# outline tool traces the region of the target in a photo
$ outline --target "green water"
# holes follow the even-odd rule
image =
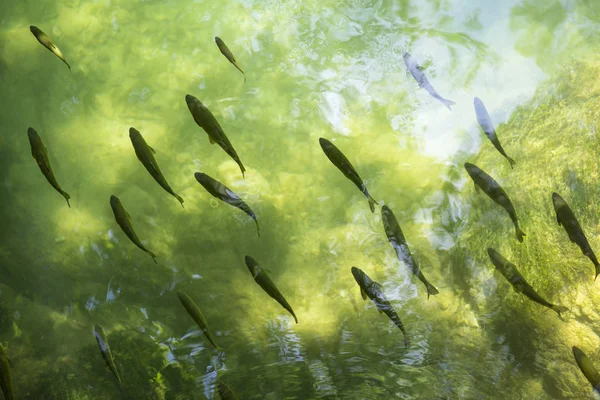
[[[227,383],[240,399],[593,399],[592,389],[574,361],[570,346],[579,346],[600,368],[600,298],[591,263],[556,223],[550,194],[557,190],[573,208],[594,250],[600,251],[598,137],[596,126],[600,117],[600,3],[594,0],[376,1],[19,1],[4,2],[0,19],[0,340],[7,344],[16,399],[216,399],[216,379]],[[423,286],[397,258],[384,233],[379,206],[372,215],[365,198],[324,156],[317,138],[332,139],[356,167],[374,198],[392,208],[425,275],[441,292],[428,300]],[[475,190],[462,164],[473,161],[499,181],[511,198],[527,237],[519,244],[506,212]],[[491,245],[509,259],[542,296],[571,309],[561,317],[517,294],[494,268],[485,251]],[[201,100],[215,115],[247,168],[245,180],[234,162],[194,123],[184,100],[188,92]],[[413,341],[406,350],[401,332],[369,302],[363,302],[349,269],[356,265],[384,287]],[[137,159],[128,136],[129,126],[138,129],[153,148],[164,176],[185,201],[185,208],[156,184]],[[211,175],[240,195],[258,215],[261,238],[247,215],[211,197],[193,178],[197,170]],[[26,128],[34,126],[46,144],[57,180],[72,197],[72,208],[49,186],[31,156]],[[296,312],[299,324],[255,284],[243,260],[248,254],[264,266]],[[506,152],[518,162],[513,171],[479,130],[473,107],[474,95],[485,101]],[[115,221],[108,201],[112,193],[121,199],[142,242],[157,255],[158,265],[128,240]],[[401,55],[408,49],[441,95],[457,103],[451,112],[425,92],[406,71]],[[177,299],[176,290],[185,290],[198,304],[224,353],[209,344]],[[122,395],[104,362],[92,333],[96,323],[105,329],[124,385]],[[51,37],[73,67],[72,71],[34,39],[28,26],[36,25]],[[219,52],[212,37],[223,38],[246,73],[247,81]]]

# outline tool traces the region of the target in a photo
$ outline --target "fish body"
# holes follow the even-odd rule
[[[475,186],[481,188],[487,196],[491,198],[494,202],[504,208],[508,213],[515,227],[516,235],[519,242],[523,242],[524,232],[520,229],[516,212],[508,196],[501,186],[490,176],[482,170],[473,164],[469,163],[465,163],[464,166],[470,176],[474,182]]]
[[[217,345],[213,336],[211,332],[209,331],[207,323],[202,313],[194,301],[186,293],[182,291],[178,291],[177,294],[182,304],[188,313],[196,323],[209,341],[217,350],[221,351],[222,349]]]
[[[30,144],[32,156],[36,161],[41,171],[53,188],[64,197],[69,207],[71,206],[69,200],[71,196],[61,188],[56,179],[52,170],[47,150],[41,138],[35,129],[30,127],[28,130],[28,136]]]
[[[429,283],[421,271],[417,263],[412,256],[406,240],[394,214],[391,209],[385,205],[382,208],[382,219],[386,235],[390,243],[396,252],[398,259],[406,265],[412,272],[425,286],[427,290],[428,296],[433,295],[437,295],[439,292],[433,285]]]
[[[191,113],[195,121],[208,135],[211,143],[217,143],[239,166],[244,177],[245,170],[246,171],[238,155],[218,122],[211,112],[195,97],[188,94],[186,97],[186,102]]]
[[[361,295],[365,301],[368,296],[375,304],[378,311],[387,315],[392,321],[403,333],[406,347],[410,346],[410,340],[400,319],[397,313],[385,296],[381,284],[372,280],[368,275],[358,268],[352,266],[351,272],[360,288]]]
[[[255,281],[268,295],[274,299],[294,317],[296,323],[298,324],[297,318],[292,308],[269,277],[265,270],[260,267],[256,260],[249,256],[245,256],[245,261],[248,268]]]
[[[365,185],[353,166],[347,158],[335,145],[325,138],[320,138],[319,141],[321,147],[325,154],[334,166],[336,166],[344,175],[347,178],[364,194],[368,201],[371,211],[374,212],[376,201],[369,193]]]
[[[595,267],[595,280],[600,273],[600,265],[579,223],[570,207],[562,197],[557,193],[553,193],[552,196],[553,205],[556,213],[558,224],[563,226],[571,241],[579,246],[585,256],[586,255],[592,261]]]
[[[579,367],[582,372],[592,386],[595,392],[600,393],[600,375],[595,367],[590,360],[582,350],[575,346],[573,346],[572,349],[574,356]]]
[[[238,398],[228,386],[224,383],[220,381],[218,381],[218,392],[221,399],[222,400],[238,400]]]
[[[554,311],[560,316],[560,313],[568,311],[566,307],[559,305],[555,305],[550,303],[541,297],[522,276],[517,269],[515,265],[511,263],[495,250],[489,247],[487,251],[490,258],[495,267],[506,279],[513,287],[516,292],[523,294],[533,301]]]
[[[54,43],[47,34],[46,34],[37,27],[33,25],[29,27],[31,32],[41,44],[54,54],[66,64],[71,72],[71,67],[67,61],[58,47]]]
[[[500,143],[495,130],[493,123],[489,114],[485,106],[481,100],[477,96],[474,99],[474,106],[477,120],[481,128],[497,150],[502,155],[509,161],[511,168],[513,168],[516,163],[513,159],[508,156]]]
[[[243,74],[244,78],[244,82],[246,82],[246,79],[244,71],[241,68],[237,62],[233,54],[225,44],[222,39],[218,38],[220,37],[215,37],[214,39],[220,51],[228,60],[231,64],[232,64]]]
[[[154,156],[155,151],[149,146],[139,131],[132,127],[129,129],[129,135],[137,157],[140,162],[142,163],[145,168],[160,186],[179,201],[182,207],[184,201],[180,196],[175,193],[166,180],[159,167]]]
[[[408,70],[414,78],[418,83],[420,87],[425,89],[431,96],[435,98],[441,102],[451,111],[451,106],[455,104],[453,101],[445,99],[438,94],[431,84],[430,84],[421,67],[412,57],[409,52],[403,52],[403,58],[404,62]]]
[[[256,227],[258,236],[260,236],[260,230],[256,215],[248,205],[236,194],[220,182],[204,173],[196,172],[194,175],[197,181],[214,197],[230,205],[240,209],[248,215],[254,220]]]
[[[115,363],[113,355],[110,348],[105,334],[102,327],[96,323],[94,330],[94,334],[102,355],[109,369],[116,379],[120,387],[122,386],[122,382]]]
[[[139,248],[148,254],[152,257],[155,263],[157,263],[155,255],[142,244],[134,230],[132,226],[130,215],[126,211],[123,206],[120,200],[115,196],[111,194],[110,200],[110,204],[114,214],[116,221],[123,231],[134,244]]]
[[[14,396],[12,382],[10,367],[10,360],[7,355],[4,347],[0,344],[0,387],[4,396],[4,400],[14,400]]]

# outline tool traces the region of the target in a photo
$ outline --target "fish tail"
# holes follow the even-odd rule
[[[406,333],[407,332],[403,332],[405,345],[406,348],[410,347],[410,339]]]
[[[439,291],[434,286],[427,282],[426,289],[427,287],[428,299],[430,295],[435,295],[439,294]]]
[[[457,104],[454,101],[448,100],[440,97],[440,101],[451,111],[451,106]]]
[[[259,224],[256,218],[254,218],[255,224],[256,224],[257,232],[258,237],[260,237],[260,229]]]
[[[242,173],[244,180],[245,178],[245,172],[246,170],[244,166],[240,160],[239,159],[235,161],[238,163],[238,164]]]
[[[154,262],[156,263],[154,264],[157,264],[156,257],[156,255],[152,252],[151,251],[146,249],[145,251],[152,257]]]
[[[67,66],[69,70],[70,71],[71,71],[71,67],[69,63],[65,60],[63,60]]]
[[[298,320],[294,312],[292,310],[291,313],[294,318],[296,324],[298,324]]]
[[[514,166],[516,165],[516,162],[511,158],[507,156],[506,157],[510,164],[512,170],[513,168],[514,170]]]
[[[554,310],[560,317],[561,313],[561,312],[565,312],[569,311],[566,307],[559,305],[552,305],[552,310]]]
[[[184,201],[181,196],[180,196],[176,194],[175,195],[176,199],[179,201],[183,209],[184,208],[185,210],[184,204],[183,206]]]
[[[595,259],[593,260],[595,267],[595,275],[594,282],[600,273],[600,263]]]
[[[71,208],[69,200],[71,197],[67,192],[63,191],[61,191],[62,196],[64,197],[69,207],[70,208]]]
[[[527,235],[517,226],[516,227],[516,234],[518,241],[522,243],[523,241],[523,237]]]
[[[377,204],[377,202],[372,196],[368,195],[368,200],[371,211],[373,214],[375,211],[375,204]]]

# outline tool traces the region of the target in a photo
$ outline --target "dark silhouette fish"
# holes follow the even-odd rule
[[[376,201],[369,193],[364,183],[348,159],[335,145],[328,140],[320,137],[319,142],[325,154],[335,167],[336,166],[344,175],[344,176],[354,183],[357,188],[367,197],[371,211],[374,212]]]
[[[595,267],[595,280],[600,273],[600,265],[581,227],[572,210],[563,198],[558,194],[554,192],[552,196],[553,205],[556,213],[558,224],[563,226],[568,235],[571,242],[577,244],[585,255],[592,261]]]
[[[102,327],[96,323],[94,330],[94,335],[100,349],[102,356],[106,363],[109,369],[116,379],[120,387],[122,387],[122,382],[115,363],[113,355],[110,348],[105,334]]]
[[[238,400],[238,398],[228,386],[224,383],[220,381],[218,381],[218,392],[221,399],[222,400]]]
[[[260,267],[255,259],[246,255],[245,260],[246,264],[255,281],[268,295],[274,299],[294,317],[296,323],[298,324],[297,318],[292,308],[269,277],[265,270]]]
[[[140,162],[142,163],[145,168],[160,186],[179,201],[182,207],[184,201],[180,196],[175,193],[166,180],[161,171],[154,157],[155,151],[146,142],[141,133],[134,128],[132,126],[129,131],[129,135],[137,157]]]
[[[7,355],[4,347],[0,344],[0,387],[4,396],[4,400],[14,400],[14,396],[12,382],[10,367],[11,362]]]
[[[202,313],[194,301],[185,292],[181,291],[177,291],[177,294],[182,304],[188,313],[196,323],[205,336],[209,341],[217,350],[221,351],[222,349],[217,345],[215,340],[211,332],[209,331],[207,323]]]
[[[485,106],[481,100],[477,96],[474,99],[474,104],[477,120],[481,128],[486,135],[501,155],[503,155],[509,162],[512,169],[516,163],[513,159],[508,156],[500,143],[490,116]]]
[[[47,34],[46,34],[34,25],[30,26],[30,30],[37,40],[50,51],[54,54],[65,63],[71,71],[71,67],[64,57],[62,53],[58,47],[54,43]]]
[[[114,214],[116,221],[123,231],[134,244],[139,248],[148,254],[152,257],[155,263],[157,263],[155,254],[153,253],[144,246],[139,239],[132,226],[130,215],[126,211],[123,206],[120,200],[115,196],[111,194],[110,200],[110,204]]]
[[[36,161],[41,171],[53,188],[61,194],[65,199],[69,207],[71,206],[69,200],[71,196],[60,187],[54,175],[51,167],[47,150],[36,130],[30,127],[28,130],[28,134],[32,156]]]
[[[600,375],[595,367],[590,360],[582,350],[575,346],[572,347],[573,354],[578,365],[580,369],[589,382],[592,386],[595,392],[600,394]]]
[[[191,113],[196,123],[208,134],[210,143],[217,143],[239,166],[244,177],[245,169],[235,150],[216,119],[213,115],[198,99],[193,96],[188,94],[186,97],[186,102]]]
[[[211,195],[220,200],[241,210],[251,217],[255,221],[258,236],[260,236],[260,230],[256,215],[246,203],[236,194],[224,185],[218,181],[204,173],[196,172],[194,175],[196,179]]]
[[[246,82],[246,79],[244,71],[241,68],[237,62],[233,54],[225,44],[222,39],[218,38],[220,37],[215,37],[214,39],[220,51],[229,61],[232,64],[243,74],[244,78],[244,82]]]
[[[437,295],[439,292],[433,285],[429,283],[421,271],[415,260],[413,258],[407,244],[406,240],[394,214],[385,204],[382,208],[382,219],[386,235],[390,243],[396,252],[398,259],[404,263],[412,272],[425,286],[427,290],[428,296],[433,295]]]
[[[523,237],[527,235],[520,229],[516,212],[507,194],[497,182],[481,169],[470,163],[465,163],[464,166],[470,176],[473,180],[476,188],[478,187],[482,189],[486,195],[492,199],[497,204],[503,207],[508,213],[515,227],[516,235],[519,242],[523,242]]]
[[[533,301],[539,304],[555,311],[560,317],[560,313],[568,311],[568,310],[565,306],[551,304],[540,296],[523,277],[519,272],[514,264],[511,263],[495,250],[489,247],[487,251],[490,258],[495,267],[506,279],[513,287],[516,292],[523,294]]]
[[[455,104],[453,101],[445,99],[439,95],[433,87],[429,82],[423,71],[421,66],[416,62],[408,52],[403,52],[403,58],[404,62],[408,70],[414,78],[418,83],[420,87],[425,89],[431,96],[435,98],[441,102],[451,111],[451,106]]]
[[[381,284],[370,279],[368,275],[358,268],[352,266],[351,272],[360,288],[361,295],[364,300],[368,297],[374,302],[379,313],[385,313],[392,321],[403,333],[406,347],[410,346],[410,341],[403,325],[397,313],[385,296]]]

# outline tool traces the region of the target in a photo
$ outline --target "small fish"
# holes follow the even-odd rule
[[[115,363],[114,358],[109,345],[105,334],[102,327],[96,323],[94,330],[94,335],[95,337],[103,357],[108,367],[111,372],[115,377],[120,387],[122,386],[122,382],[120,377]]]
[[[161,171],[154,157],[155,150],[147,144],[141,133],[134,128],[132,126],[129,131],[129,135],[137,157],[139,161],[143,164],[146,169],[160,186],[179,201],[182,207],[184,201],[180,196],[175,193],[166,180]]]
[[[69,207],[71,206],[69,200],[71,197],[68,193],[61,189],[54,175],[51,167],[47,150],[36,130],[30,127],[28,130],[28,135],[31,148],[31,152],[33,157],[36,161],[41,171],[53,188],[61,194],[65,199]]]
[[[482,189],[486,195],[492,199],[497,204],[503,207],[508,213],[515,227],[516,235],[519,242],[523,242],[523,237],[527,235],[520,229],[516,212],[507,194],[497,182],[481,169],[470,163],[465,163],[464,166],[470,176],[473,180],[476,188],[478,187]]]
[[[370,279],[368,275],[358,268],[352,266],[351,271],[356,281],[360,288],[361,295],[364,300],[368,297],[374,302],[379,313],[385,313],[392,321],[403,333],[405,341],[405,346],[409,348],[410,341],[403,325],[397,313],[385,296],[381,284]]]
[[[423,71],[421,66],[414,60],[408,52],[403,52],[403,58],[404,62],[408,70],[414,78],[418,83],[419,87],[423,88],[428,91],[431,96],[437,99],[441,102],[450,110],[452,105],[457,104],[450,100],[445,99],[440,96],[429,82]]]
[[[590,360],[582,350],[575,346],[572,347],[573,354],[580,369],[589,382],[592,386],[595,392],[600,393],[600,375]]]
[[[487,251],[490,258],[495,267],[506,279],[513,287],[517,293],[522,293],[533,301],[555,311],[560,317],[560,313],[568,311],[568,310],[565,306],[551,304],[540,296],[523,277],[519,272],[514,264],[511,263],[500,254],[492,248],[488,248]]]
[[[428,296],[433,295],[437,295],[439,292],[433,285],[429,283],[421,271],[415,260],[413,258],[407,244],[406,240],[394,214],[385,204],[382,208],[382,218],[384,229],[389,241],[396,252],[398,259],[404,263],[425,286],[427,290]]]
[[[577,244],[585,255],[592,261],[595,267],[595,280],[600,273],[600,264],[597,259],[579,223],[570,207],[560,195],[553,192],[552,197],[553,204],[556,214],[558,224],[563,226],[568,235],[571,242]]]
[[[505,157],[509,162],[512,169],[516,163],[513,159],[508,156],[500,143],[490,116],[485,106],[481,100],[477,96],[474,99],[474,105],[476,113],[477,120],[481,128],[486,135],[490,140],[499,153]]]
[[[62,53],[58,47],[54,43],[47,34],[46,34],[34,25],[30,26],[30,30],[39,42],[54,54],[66,64],[71,72],[71,67],[64,57]]]
[[[274,299],[294,317],[296,323],[298,324],[297,318],[292,308],[277,288],[264,269],[259,266],[256,260],[249,256],[245,256],[245,261],[248,268],[255,281],[268,295]]]
[[[218,122],[213,115],[198,99],[193,96],[188,94],[186,97],[186,102],[191,113],[196,123],[208,134],[210,143],[212,144],[216,143],[237,163],[241,170],[243,177],[246,170],[229,140]]]
[[[182,304],[188,313],[196,323],[209,341],[218,351],[222,350],[216,343],[214,338],[208,328],[206,320],[200,310],[196,304],[185,292],[181,291],[177,291],[177,294]]]
[[[123,206],[120,200],[115,196],[111,194],[110,200],[110,204],[114,214],[116,221],[121,228],[131,241],[139,248],[148,254],[152,257],[155,263],[157,263],[155,254],[153,253],[144,246],[139,239],[132,226],[130,215],[126,211]]]
[[[371,211],[374,212],[375,208],[374,206],[377,202],[369,193],[364,183],[348,159],[335,145],[325,138],[320,138],[319,142],[323,151],[328,158],[344,175],[347,178],[354,183],[357,188],[367,197]]]
[[[11,373],[10,368],[11,362],[7,355],[4,347],[0,344],[0,387],[4,396],[4,400],[14,400],[14,395],[13,391]]]
[[[246,203],[236,194],[224,185],[218,181],[204,173],[196,172],[194,175],[197,181],[214,197],[228,204],[238,208],[244,212],[252,218],[256,224],[257,234],[260,238],[260,230],[256,215]]]
[[[244,71],[241,68],[237,62],[234,56],[227,46],[225,44],[219,37],[215,37],[214,39],[220,51],[229,61],[231,63],[243,74],[244,78],[244,82],[246,82],[246,79]]]
[[[220,381],[218,381],[218,392],[221,399],[222,400],[238,400],[238,398],[228,386],[224,383]]]

